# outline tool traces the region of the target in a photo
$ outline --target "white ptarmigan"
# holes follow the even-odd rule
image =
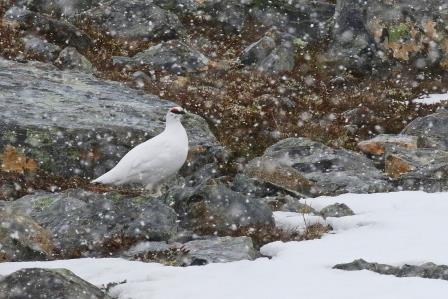
[[[186,131],[180,121],[185,112],[183,108],[179,107],[173,107],[168,112],[166,116],[166,125],[164,131],[158,135],[138,145],[129,151],[119,162],[116,166],[109,171],[98,178],[92,181],[92,183],[97,183],[119,185],[130,183],[141,183],[148,189],[156,193],[160,193],[160,188],[163,181],[176,173],[182,166],[186,160],[188,152],[188,139]]]

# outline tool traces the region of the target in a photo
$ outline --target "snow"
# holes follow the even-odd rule
[[[448,241],[444,231],[448,225],[448,193],[399,192],[364,195],[348,194],[335,197],[321,197],[313,200],[307,199],[307,203],[317,210],[334,203],[345,203],[355,212],[355,216],[323,219],[319,217],[286,212],[275,212],[277,226],[302,229],[305,222],[324,221],[334,227],[334,232],[318,240],[282,243],[276,242],[265,245],[261,251],[272,258],[260,258],[254,261],[246,261],[179,268],[113,258],[103,259],[85,259],[43,262],[6,263],[0,264],[0,275],[5,275],[24,267],[68,268],[81,277],[98,286],[111,282],[127,281],[111,289],[113,295],[121,299],[130,298],[153,299],[204,298],[242,298],[271,299],[275,298],[350,299],[377,299],[446,298],[448,291],[448,281],[417,278],[399,278],[366,271],[349,272],[331,269],[335,264],[349,262],[360,257],[368,261],[397,265],[431,262],[438,264],[448,264]]]
[[[445,93],[441,94],[434,94],[424,95],[412,100],[413,103],[423,104],[427,105],[431,105],[438,104],[445,101],[448,101],[448,93]]]

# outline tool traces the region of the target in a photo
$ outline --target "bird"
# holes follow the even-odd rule
[[[161,188],[164,181],[176,174],[186,161],[189,149],[187,133],[181,122],[182,116],[187,112],[181,107],[171,107],[166,115],[166,122],[164,131],[158,135],[134,147],[119,161],[115,167],[99,177],[93,180],[92,183],[119,185],[134,183],[140,183],[148,190],[157,195],[161,195]]]

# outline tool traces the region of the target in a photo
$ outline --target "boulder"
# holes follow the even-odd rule
[[[24,46],[25,53],[32,58],[36,58],[41,61],[48,62],[53,62],[57,57],[61,49],[60,47],[36,36],[28,35],[21,39]]]
[[[177,215],[173,210],[156,199],[144,196],[136,197],[123,196],[116,193],[107,193],[101,194],[80,190],[70,190],[60,193],[40,193],[28,195],[6,205],[3,209],[7,211],[18,212],[29,215],[44,228],[51,232],[57,253],[62,257],[67,258],[86,256],[100,256],[104,254],[109,255],[127,248],[141,240],[167,240],[173,237],[177,231]]]
[[[388,175],[396,180],[399,188],[409,190],[424,190],[430,192],[440,192],[448,190],[448,185],[447,181],[448,175],[448,151],[427,148],[411,149],[407,149],[399,147],[387,147],[385,157],[385,170]]]
[[[417,147],[418,138],[416,136],[404,135],[400,135],[382,134],[377,136],[372,139],[359,142],[358,147],[361,151],[367,154],[376,155],[383,155],[385,151],[385,145],[393,145],[402,147],[408,149],[416,149]]]
[[[245,236],[239,237],[231,237],[227,236],[225,237],[214,237],[209,239],[195,240],[183,244],[183,249],[188,251],[188,256],[184,259],[184,263],[188,265],[202,265],[212,263],[220,263],[244,260],[253,260],[257,257],[257,253],[254,248],[251,238]]]
[[[403,129],[401,133],[415,136],[419,137],[419,147],[428,148],[433,148],[437,149],[448,150],[448,112],[444,111],[434,113],[424,117],[417,118],[410,123]]]
[[[53,244],[50,233],[42,227],[31,218],[23,214],[0,211],[0,261],[16,262],[18,261],[47,260],[52,258]]]
[[[331,45],[331,59],[335,59],[347,68],[360,73],[364,73],[374,67],[388,66],[396,64],[411,65],[417,69],[424,69],[432,67],[440,67],[445,70],[448,65],[447,49],[445,45],[447,38],[445,28],[447,21],[446,15],[448,8],[444,0],[421,1],[417,0],[407,0],[391,1],[385,0],[377,1],[337,0],[335,23]]]
[[[31,11],[23,7],[14,6],[8,9],[3,17],[3,23],[12,27],[24,30],[33,31],[37,34],[44,35],[49,41],[66,46],[70,46],[74,47],[81,52],[84,52],[93,46],[93,42],[89,36],[81,30],[64,20],[58,20],[46,15]]]
[[[108,295],[104,293],[98,288],[77,276],[67,269],[53,269],[27,268],[12,273],[4,277],[0,278],[0,299],[37,298],[79,299],[112,299]]]
[[[337,203],[327,206],[322,209],[321,210],[319,214],[323,217],[325,218],[330,217],[341,217],[350,216],[354,215],[354,213],[346,204],[340,203]]]
[[[113,167],[125,153],[138,144],[159,134],[164,128],[166,114],[169,108],[177,104],[126,87],[122,84],[98,79],[88,74],[77,72],[62,72],[45,64],[35,63],[24,64],[0,59],[0,79],[2,90],[0,97],[0,105],[5,108],[0,110],[0,157],[2,169],[6,171],[35,171],[39,169],[56,175],[69,176],[76,175],[91,179],[104,173]],[[213,163],[224,154],[204,119],[189,113],[183,120],[188,135],[191,153],[182,173],[191,174],[190,168],[199,169],[206,164]]]
[[[183,28],[177,16],[171,12],[165,10],[154,4],[153,0],[111,0],[89,10],[81,13],[75,16],[75,20],[82,23],[86,22],[90,24],[99,31],[116,39],[127,41],[138,41],[161,40],[171,39],[183,34]]]
[[[267,148],[263,156],[251,160],[244,171],[250,176],[263,182],[267,182],[300,196],[306,196],[335,195],[345,193],[356,193],[379,192],[391,190],[391,186],[387,179],[380,171],[376,169],[372,161],[360,154],[346,150],[329,148],[323,144],[304,138],[287,138]]]
[[[125,65],[129,67],[144,67],[154,71],[164,71],[179,75],[186,73],[193,73],[207,70],[209,62],[208,58],[197,50],[178,40],[173,40],[171,41],[163,42],[149,48],[135,55],[131,58],[123,57],[114,57],[114,63],[117,65]]]
[[[73,47],[67,47],[60,52],[55,64],[62,69],[79,70],[88,73],[92,73],[94,70],[92,63],[85,57],[81,54]]]
[[[76,14],[89,9],[94,6],[106,1],[107,0],[69,0],[71,1],[63,0],[16,0],[16,5],[21,7],[26,6],[30,10],[37,12],[48,14],[53,16],[62,17],[70,17]]]
[[[271,30],[266,33],[265,36],[256,42],[248,46],[243,52],[240,57],[241,62],[246,65],[254,65],[258,70],[268,72],[275,73],[288,71],[292,71],[295,65],[295,60],[297,47],[293,36],[289,34],[280,32],[275,30]]]
[[[181,225],[196,232],[204,234],[232,234],[238,230],[243,231],[250,228],[267,227],[274,225],[273,215],[271,210],[267,205],[257,198],[252,198],[232,190],[219,181],[213,180],[208,180],[197,186],[193,187],[173,188],[164,200],[174,207],[178,213],[181,220]]]

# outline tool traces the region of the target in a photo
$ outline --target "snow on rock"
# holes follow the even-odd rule
[[[373,298],[391,299],[402,298],[446,298],[448,285],[445,281],[419,278],[402,278],[365,271],[343,271],[331,268],[337,264],[347,263],[360,258],[368,261],[398,266],[405,264],[419,265],[428,262],[441,265],[448,264],[448,239],[443,237],[441,230],[447,226],[448,193],[400,192],[399,193],[349,194],[333,197],[320,197],[308,202],[316,211],[335,203],[345,203],[356,215],[338,218],[327,217],[326,222],[334,227],[334,232],[318,240],[286,243],[276,242],[265,245],[260,251],[272,259],[260,258],[254,261],[241,261],[223,264],[214,264],[198,267],[179,268],[119,259],[84,259],[44,262],[10,263],[0,264],[0,275],[6,275],[19,269],[29,267],[66,268],[96,286],[112,282],[127,282],[113,287],[110,294],[121,299],[134,298],[249,298],[263,299],[280,298],[310,298],[317,299],[340,298],[366,299]],[[282,215],[292,219],[303,218],[302,214],[276,214],[277,221]]]

